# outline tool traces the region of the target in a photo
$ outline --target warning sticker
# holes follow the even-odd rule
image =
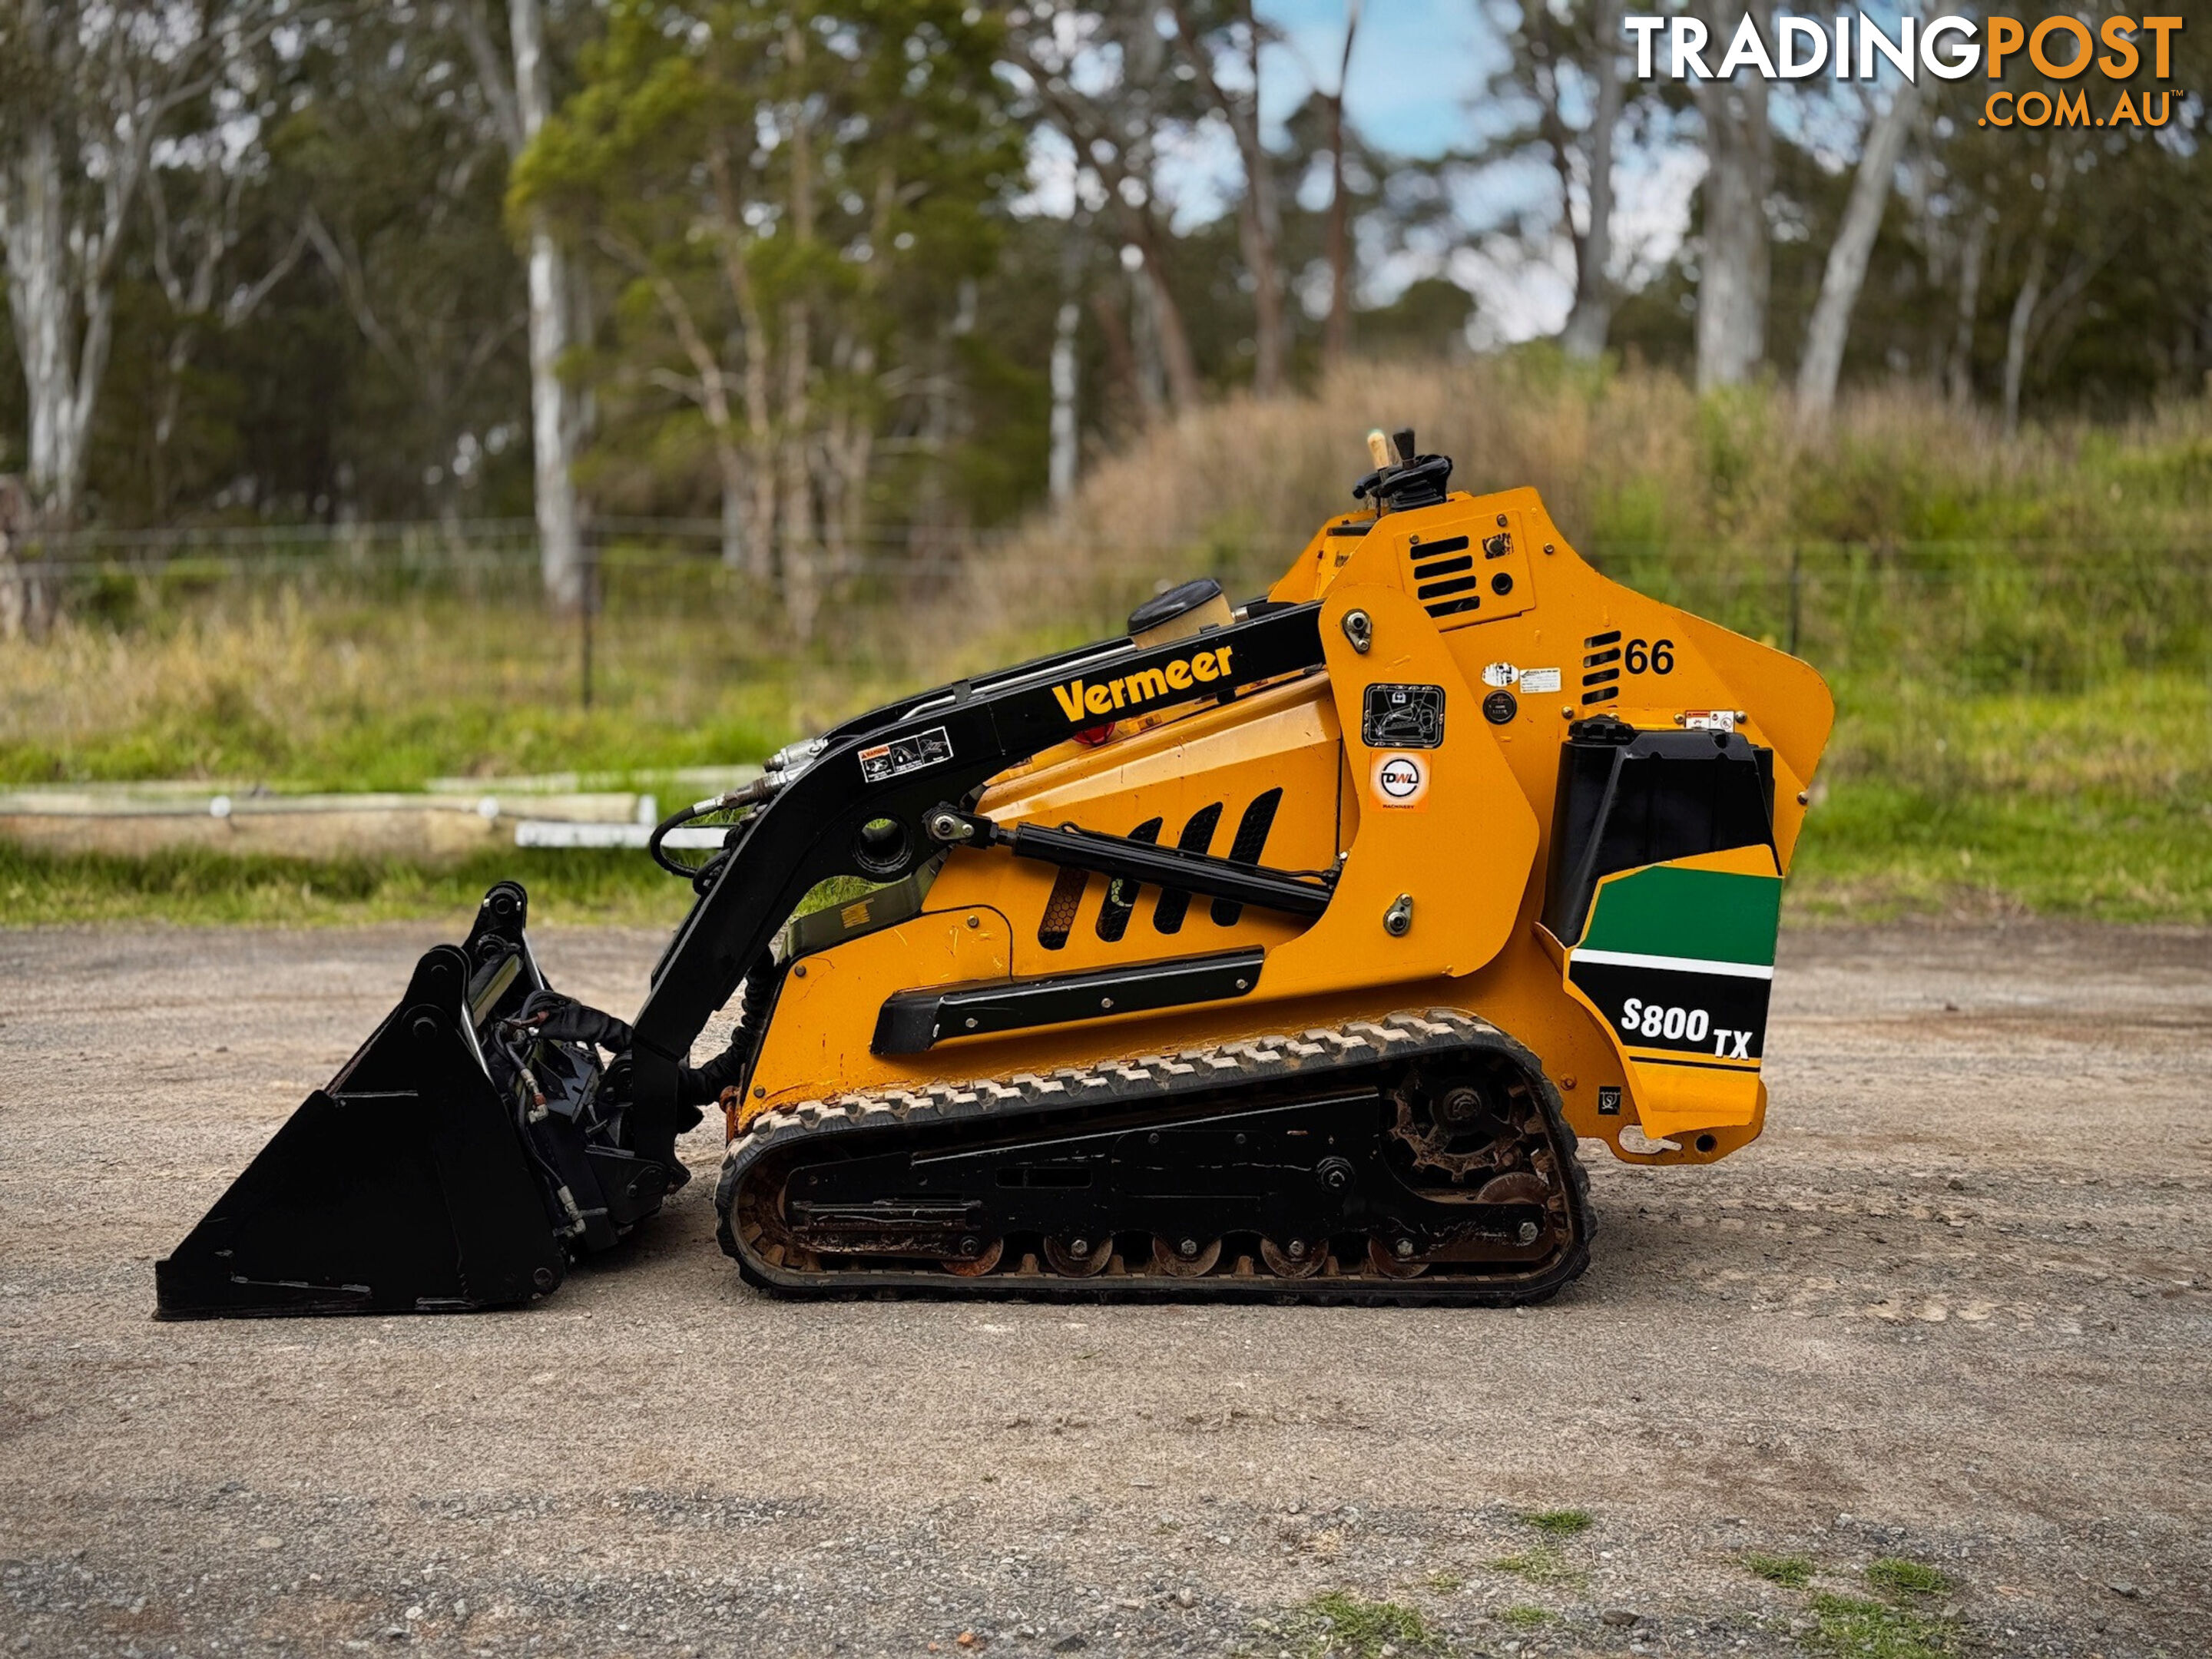
[[[1433,748],[1442,746],[1446,694],[1440,685],[1377,684],[1367,686],[1364,700],[1362,742],[1370,748]]]
[[[954,754],[946,728],[940,726],[864,749],[858,753],[866,781],[878,783],[950,760]]]
[[[1486,665],[1482,671],[1481,678],[1485,684],[1498,688],[1510,688],[1522,679],[1522,671],[1512,664],[1502,662],[1493,662]]]
[[[1528,669],[1522,672],[1520,678],[1520,687],[1524,695],[1546,695],[1558,692],[1561,685],[1561,670],[1556,666]]]
[[[1412,808],[1422,805],[1430,783],[1427,766],[1424,759],[1417,755],[1400,753],[1377,756],[1373,769],[1372,782],[1376,805],[1390,808]]]
[[[1735,710],[1690,710],[1684,713],[1683,723],[1686,729],[1727,732],[1735,731],[1736,720]]]

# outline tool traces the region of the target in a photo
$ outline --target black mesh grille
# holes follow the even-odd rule
[[[1258,864],[1284,792],[1279,787],[1263,793],[1249,804],[1242,816],[1229,855],[1231,860],[1249,865]],[[1241,917],[1242,905],[1235,901],[1215,899],[1211,905],[1211,917],[1216,925],[1225,927],[1234,926]]]
[[[1218,802],[1200,808],[1189,818],[1176,843],[1182,851],[1201,854],[1207,853],[1223,811],[1223,804]],[[1168,888],[1160,893],[1155,909],[1154,926],[1161,934],[1172,934],[1181,931],[1192,896],[1186,890]]]
[[[1064,948],[1071,933],[1089,878],[1089,872],[1064,866],[1059,871],[1038,930],[1038,943],[1048,951]]]
[[[1110,878],[1097,924],[1097,936],[1105,942],[1117,942],[1124,936],[1134,908],[1141,884],[1121,878]],[[1164,820],[1156,817],[1134,828],[1128,839],[1146,843],[1157,842]]]

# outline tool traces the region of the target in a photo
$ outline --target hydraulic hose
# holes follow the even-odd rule
[[[677,862],[664,853],[662,842],[670,832],[715,812],[758,806],[773,799],[781,787],[784,779],[775,774],[764,774],[739,789],[702,800],[675,812],[658,824],[648,840],[647,851],[656,864],[670,873],[690,881],[698,872],[698,867]]]

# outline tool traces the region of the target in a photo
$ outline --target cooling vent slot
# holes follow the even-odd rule
[[[1587,636],[1585,642],[1584,672],[1581,682],[1585,690],[1580,702],[1586,707],[1618,699],[1620,686],[1612,683],[1620,679],[1620,669],[1605,665],[1617,663],[1622,655],[1618,645],[1623,636],[1618,629]]]
[[[1252,865],[1258,864],[1284,792],[1279,787],[1263,793],[1251,802],[1242,815],[1229,856],[1234,861]],[[1211,918],[1217,926],[1226,927],[1236,925],[1241,915],[1243,906],[1235,901],[1215,899],[1211,905]]]
[[[1467,574],[1475,565],[1469,538],[1462,535],[1410,545],[1407,553],[1416,586],[1416,595],[1431,617],[1441,618],[1477,610],[1480,605],[1479,576]]]
[[[1109,879],[1097,924],[1097,935],[1102,941],[1111,943],[1122,939],[1133,913],[1140,884],[1121,877]],[[1131,830],[1129,839],[1139,842],[1157,843],[1164,821],[1154,817]]]
[[[1089,872],[1064,866],[1059,872],[1038,928],[1038,942],[1043,948],[1054,951],[1065,948],[1076,920],[1089,878]]]
[[[1199,809],[1188,822],[1176,843],[1181,851],[1201,854],[1206,853],[1223,813],[1223,803],[1217,802]],[[1178,933],[1186,917],[1192,895],[1184,890],[1164,889],[1158,896],[1154,913],[1154,928],[1162,934]]]

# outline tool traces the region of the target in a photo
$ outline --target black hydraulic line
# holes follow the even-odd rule
[[[648,839],[647,850],[653,861],[666,872],[690,880],[700,874],[698,866],[683,865],[666,857],[661,849],[664,838],[673,830],[714,812],[757,805],[773,799],[781,785],[764,775],[738,790],[684,807],[659,822]]]
[[[1008,846],[1016,856],[1078,868],[1169,889],[1180,890],[1310,919],[1323,915],[1331,896],[1328,886],[1257,866],[1094,831],[1023,824],[1009,834],[994,827],[994,842]]]

